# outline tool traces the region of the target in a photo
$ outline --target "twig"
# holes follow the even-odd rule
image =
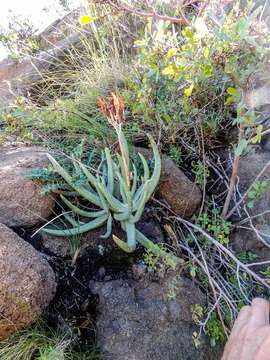
[[[214,278],[212,278],[212,282],[214,283],[216,287],[220,292],[224,298],[228,303],[234,311],[237,311],[236,307],[233,304],[231,300],[225,293],[217,282]],[[204,266],[204,265],[198,258],[191,250],[190,248],[183,245],[181,245],[182,248],[187,251],[187,252],[204,271],[207,272]]]
[[[238,223],[233,226],[236,228],[237,228],[241,225],[249,221],[251,220],[249,219],[254,219],[260,217],[269,213],[270,213],[270,210],[266,210],[266,211],[260,213],[253,216],[249,216],[246,218],[242,220]]]
[[[199,232],[206,238],[214,245],[224,253],[228,255],[236,264],[238,266],[263,285],[269,290],[270,290],[270,285],[263,279],[258,275],[249,269],[250,268],[240,261],[233,253],[210,235],[208,233],[198,226],[180,217],[176,216],[177,219],[184,224],[188,225],[190,227]]]
[[[71,212],[73,211],[68,211],[63,213],[62,213],[55,217],[39,228],[31,235],[31,238],[35,236],[38,233],[44,228],[58,218],[59,218],[65,215],[73,213]]]
[[[246,191],[241,198],[236,204],[225,217],[225,219],[229,219],[233,214],[236,209],[240,206],[247,196],[249,192],[250,192],[253,187],[255,183],[264,173],[270,164],[270,161],[267,162],[267,163],[259,173],[256,177],[252,183]]]
[[[107,3],[118,10],[120,10],[133,14],[143,17],[151,18],[156,18],[165,21],[169,21],[174,23],[178,23],[184,25],[190,25],[190,22],[186,17],[182,11],[181,12],[181,17],[173,17],[157,13],[152,7],[151,11],[152,10],[151,12],[146,12],[135,9],[119,1],[107,0]]]
[[[240,155],[235,155],[234,161],[233,164],[232,173],[230,182],[230,186],[225,202],[222,213],[222,215],[225,219],[230,205],[231,199],[232,198],[236,183],[240,159]],[[244,128],[243,124],[240,124],[239,129],[239,135],[238,144],[244,137]]]
[[[201,205],[199,213],[199,215],[200,217],[203,211],[205,201],[206,193],[206,158],[205,151],[204,136],[201,122],[201,118],[199,121],[199,122],[201,137],[201,142],[203,161],[204,170],[203,177],[203,193]]]
[[[216,291],[213,283],[212,278],[210,275],[207,263],[203,254],[203,252],[196,238],[189,228],[187,227],[189,231],[199,250],[202,257],[205,269],[205,271],[208,277],[210,286],[211,286],[214,296],[215,300],[217,304],[217,309],[218,315],[224,330],[224,332],[228,339],[228,330],[225,325],[224,322],[221,312],[220,307],[218,303]]]

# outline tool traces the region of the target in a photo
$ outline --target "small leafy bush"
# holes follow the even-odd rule
[[[249,208],[253,208],[258,200],[262,197],[262,195],[268,191],[270,186],[269,181],[261,181],[257,180],[254,184],[251,190],[249,191],[248,196],[248,200],[247,205]]]

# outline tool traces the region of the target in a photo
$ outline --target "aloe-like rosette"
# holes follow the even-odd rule
[[[153,151],[154,159],[154,166],[152,174],[145,158],[140,153],[139,155],[143,168],[143,176],[139,177],[135,164],[130,160],[127,142],[123,132],[120,129],[119,140],[122,146],[120,156],[118,153],[114,160],[109,149],[105,148],[100,165],[94,175],[90,171],[83,163],[74,159],[72,160],[74,168],[81,171],[85,176],[87,180],[84,185],[78,185],[74,184],[72,177],[51,155],[47,155],[55,171],[65,180],[72,190],[89,203],[94,204],[98,209],[94,211],[87,211],[73,204],[69,199],[62,195],[61,198],[65,205],[76,215],[76,219],[68,215],[63,215],[67,221],[72,226],[61,229],[47,226],[41,230],[53,236],[73,236],[84,233],[101,226],[107,223],[107,230],[103,237],[108,238],[112,232],[112,224],[113,220],[120,222],[122,228],[126,233],[126,242],[113,235],[114,240],[125,252],[133,252],[136,248],[138,242],[157,253],[162,252],[164,256],[168,257],[168,254],[155,245],[136,229],[136,223],[140,220],[147,202],[151,197],[155,190],[159,182],[161,170],[161,158],[156,144],[152,137],[148,136]]]

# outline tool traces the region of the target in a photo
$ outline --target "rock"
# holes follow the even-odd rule
[[[172,160],[165,156],[162,156],[161,175],[158,192],[158,196],[164,200],[171,208],[176,214],[182,217],[189,218],[194,214],[200,205],[202,200],[202,195],[200,190],[198,186],[187,178],[187,176],[177,166]],[[139,152],[148,160],[152,160],[152,153],[150,149],[145,148],[137,147],[135,152]]]
[[[55,199],[51,194],[47,195],[41,194],[40,187],[30,179],[26,177],[30,170],[36,168],[42,168],[48,165],[48,162],[45,150],[37,147],[25,147],[21,146],[16,148],[8,147],[1,148],[0,157],[0,222],[8,226],[13,227],[23,226],[27,227],[35,225],[47,219],[51,213],[55,203]]]
[[[49,50],[40,52],[38,56],[35,57],[31,55],[27,56],[22,59],[16,60],[7,58],[0,62],[0,100],[2,105],[6,105],[15,100],[18,95],[27,97],[31,92],[33,86],[43,79],[44,73],[51,70],[62,63],[64,55],[72,46],[76,46],[81,41],[77,33],[59,41]]]
[[[132,271],[134,279],[138,280],[145,276],[147,272],[147,267],[143,261],[137,263],[132,266]]]
[[[81,247],[79,257],[84,256],[86,252],[94,252],[102,256],[107,256],[115,250],[119,248],[113,240],[111,235],[108,239],[101,238],[101,235],[106,234],[106,225],[100,227],[78,237],[79,246]],[[72,256],[71,238],[63,237],[55,237],[41,232],[41,244],[44,250],[54,255],[62,257]],[[138,224],[138,229],[151,240],[157,243],[161,243],[164,242],[164,236],[160,227],[156,220],[149,214],[144,214],[141,220]],[[121,238],[125,238],[125,233],[115,225],[112,233]]]
[[[238,173],[239,179],[240,189],[243,194],[249,187],[254,181],[256,177],[270,160],[270,151],[265,151],[255,150],[247,155],[242,157],[240,161]],[[270,205],[270,191],[268,191],[262,195],[258,201],[255,202],[255,206],[251,209],[249,211],[251,215],[257,215],[269,209]],[[270,164],[264,173],[260,178],[259,181],[266,180],[270,180]],[[265,214],[265,219],[270,223],[270,213]]]
[[[104,283],[98,282],[90,282],[91,290],[99,295],[97,324],[98,343],[108,360],[165,360],[218,359],[213,349],[202,339],[201,347],[196,351],[192,337],[194,331],[196,331],[190,310],[192,304],[205,304],[205,298],[201,291],[188,279],[180,277],[177,280],[178,287],[176,291],[174,300],[168,300],[168,291],[175,276],[169,276],[162,283],[152,282],[145,277],[139,283],[131,279],[124,280],[120,279]]]
[[[162,199],[166,201],[173,211],[178,215],[182,217],[189,218],[194,214],[200,205],[202,198],[201,192],[197,185],[191,182],[187,177],[176,165],[171,159],[165,158],[162,161],[162,169],[161,178],[158,195],[163,198]]]
[[[55,277],[53,271],[45,259],[41,257],[37,251],[33,247],[4,225],[0,224],[0,314],[0,341],[18,330],[34,322],[40,315],[43,309],[49,304],[52,299],[56,289]]]
[[[256,253],[261,261],[270,256],[270,249],[261,241],[257,235],[259,233],[265,242],[270,244],[270,211],[269,213],[270,205],[270,187],[269,190],[261,195],[259,199],[255,202],[254,207],[248,210],[250,216],[254,216],[252,221],[256,231],[251,228],[249,230],[249,223],[242,224],[248,229],[238,228],[231,234],[231,242],[235,250],[239,252],[242,251],[251,251]],[[259,150],[253,151],[247,155],[242,157],[240,161],[238,174],[239,176],[239,185],[241,193],[244,194],[264,167],[270,160],[270,152]],[[270,164],[260,179],[261,180],[270,180]],[[243,212],[244,219],[247,215]]]

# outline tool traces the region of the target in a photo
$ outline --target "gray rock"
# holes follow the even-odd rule
[[[27,97],[34,85],[42,79],[44,73],[49,70],[60,64],[65,53],[69,48],[76,45],[80,42],[80,38],[78,34],[73,34],[62,39],[58,41],[46,51],[42,51],[36,57],[29,55],[19,60],[15,60],[7,58],[0,62],[0,99],[2,105],[6,105],[15,100],[18,95]],[[48,36],[48,41],[50,40],[50,36]]]
[[[33,247],[4,225],[0,224],[0,320],[0,341],[13,333],[35,321],[40,316],[43,309],[49,304],[53,297],[56,289],[55,276],[53,271],[47,262]]]
[[[178,287],[174,301],[168,299],[168,292],[173,278],[173,274],[159,283],[144,279],[139,282],[132,280],[114,280],[106,283],[96,282],[91,282],[90,286],[93,292],[99,295],[98,315],[97,322],[98,342],[107,359],[112,360],[162,360],[169,360],[218,359],[217,353],[202,339],[202,345],[197,351],[192,340],[193,332],[197,330],[192,320],[190,308],[192,304],[205,304],[205,297],[201,292],[190,280],[183,278],[178,278]]]
[[[254,181],[256,177],[264,167],[270,160],[270,152],[266,151],[252,151],[251,153],[241,158],[240,162],[238,176],[239,174],[239,184],[242,195],[243,195]],[[265,260],[270,254],[270,249],[265,245],[263,243],[252,228],[248,229],[236,228],[236,231],[233,232],[231,236],[231,241],[235,250],[238,251],[253,251],[259,256],[259,260]],[[253,208],[248,210],[250,216],[254,216],[252,221],[255,228],[262,237],[265,242],[270,244],[270,212],[268,212],[270,208],[270,189],[263,194],[255,203]],[[270,165],[259,180],[270,180]],[[244,224],[246,228],[250,227],[248,222]],[[247,216],[243,211],[243,218]]]
[[[26,227],[35,225],[47,219],[51,213],[55,203],[55,199],[53,195],[43,195],[40,190],[40,186],[27,177],[31,169],[38,168],[42,168],[48,165],[48,162],[45,150],[37,147],[22,147],[1,147],[0,160],[0,222],[8,226],[13,227],[23,226]]]

